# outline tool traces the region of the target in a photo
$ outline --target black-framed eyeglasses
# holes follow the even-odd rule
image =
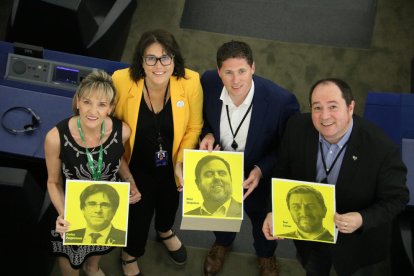
[[[155,66],[158,61],[160,61],[161,65],[166,66],[170,65],[172,62],[174,56],[164,55],[160,57],[157,57],[153,55],[147,55],[149,56],[144,56],[143,58],[147,66]]]
[[[87,208],[93,209],[99,206],[100,208],[104,210],[108,210],[108,209],[112,208],[112,204],[105,202],[98,203],[94,201],[89,201],[91,202],[86,202],[86,204],[85,204]]]

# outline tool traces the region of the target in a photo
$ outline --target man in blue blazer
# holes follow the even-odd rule
[[[245,189],[244,198],[244,209],[251,220],[255,251],[258,257],[261,270],[260,275],[278,275],[277,265],[274,253],[277,245],[276,241],[267,241],[261,230],[266,214],[266,200],[271,191],[271,173],[277,161],[277,153],[286,122],[290,116],[300,111],[296,97],[291,93],[270,81],[254,75],[255,69],[252,51],[246,43],[237,41],[231,41],[223,44],[217,51],[217,63],[218,69],[205,72],[201,79],[204,95],[203,112],[204,124],[201,137],[200,149],[210,150],[240,151],[244,152],[244,169],[245,181],[239,184]],[[235,238],[237,233],[229,232],[214,232],[216,240],[205,259],[204,270],[204,275],[216,275],[222,268],[226,254]]]
[[[391,233],[391,222],[405,207],[409,199],[409,194],[406,184],[407,169],[402,161],[399,148],[376,126],[353,113],[355,104],[351,89],[344,81],[337,79],[321,79],[311,87],[309,99],[312,114],[307,113],[294,116],[289,120],[281,146],[280,159],[273,176],[303,181],[322,182],[335,185],[336,214],[333,218],[339,232],[336,244],[330,244],[295,240],[298,256],[308,275],[329,276],[332,264],[337,275],[374,275],[376,263],[382,262],[390,251]],[[264,233],[269,240],[278,238],[272,236],[272,218],[270,213],[267,217],[263,226]]]

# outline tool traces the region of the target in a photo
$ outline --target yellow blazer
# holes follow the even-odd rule
[[[192,149],[197,146],[199,137],[203,124],[202,112],[203,100],[203,94],[199,74],[189,69],[185,69],[185,78],[177,79],[174,75],[170,79],[170,90],[174,129],[174,133],[172,159],[174,167],[177,162],[183,162],[183,149]],[[133,150],[139,150],[139,148],[134,149],[136,130],[140,105],[143,92],[144,80],[142,79],[137,82],[132,81],[129,74],[129,68],[114,71],[112,78],[116,89],[116,105],[114,115],[128,124],[131,129],[131,135],[125,149],[125,157],[129,164]]]

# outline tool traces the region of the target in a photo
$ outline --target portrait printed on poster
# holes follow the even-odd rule
[[[336,243],[337,230],[334,223],[335,203],[335,186],[333,185],[273,178],[272,183],[273,226],[274,235],[280,237],[320,242],[332,243]]]
[[[242,218],[243,212],[242,200],[243,196],[243,190],[242,186],[243,180],[243,154],[236,152],[215,151],[211,152],[198,150],[186,150],[184,154],[184,189],[183,212],[184,216],[197,216],[219,218]]]
[[[70,222],[70,230],[64,234],[64,245],[95,245],[118,246],[125,246],[126,244],[129,204],[129,192],[130,186],[128,182],[83,181],[81,180],[66,180],[65,205],[65,219]]]

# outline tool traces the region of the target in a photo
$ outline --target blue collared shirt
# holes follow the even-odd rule
[[[329,184],[336,184],[342,163],[343,158],[347,149],[344,149],[340,156],[338,158],[332,169],[331,166],[341,148],[348,145],[347,143],[352,132],[353,124],[353,119],[349,128],[343,137],[335,144],[331,144],[323,138],[323,137],[319,132],[319,140],[322,145],[325,160],[327,169],[331,169],[327,179]],[[322,160],[320,147],[318,147],[318,154],[316,168],[317,172],[316,181],[321,182],[326,176],[326,172]]]

